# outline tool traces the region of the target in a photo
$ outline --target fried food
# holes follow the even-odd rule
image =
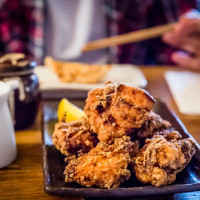
[[[168,132],[160,132],[162,135],[157,134],[150,139],[146,139],[146,144],[142,148],[136,157],[133,167],[138,180],[144,183],[149,183],[155,186],[164,186],[172,183],[175,181],[177,173],[183,170],[190,161],[195,152],[194,144],[191,139],[179,139],[181,138],[180,134],[176,131]]]
[[[136,128],[140,128],[147,119],[149,113],[153,107],[155,100],[145,91],[139,88],[126,86],[122,84],[115,85],[110,82],[106,84],[105,88],[101,88],[93,90],[88,93],[88,96],[84,110],[85,113],[88,118],[92,131],[98,134],[98,138],[101,142],[105,142],[112,143],[115,138],[119,138],[125,135],[130,135]]]
[[[90,150],[91,149],[95,147],[98,141],[95,134],[90,131],[89,125],[86,119],[83,118],[83,119],[75,121],[69,122],[58,122],[55,126],[55,128],[52,139],[53,143],[58,150],[63,154],[67,156],[67,159],[73,159],[82,154],[89,152]]]
[[[52,58],[48,56],[44,58],[44,64],[52,69],[59,77],[62,82],[70,83],[74,82],[75,83],[87,83],[89,84],[96,83],[107,74],[110,69],[111,69],[112,65],[97,65],[80,63],[72,62],[67,62],[57,61]]]
[[[75,160],[72,160],[67,166],[64,171],[65,177],[65,181],[68,183],[72,182],[76,182],[82,185],[87,187],[96,186],[103,188],[114,188],[118,187],[121,183],[130,178],[131,172],[127,169],[128,165],[132,162],[133,156],[135,156],[138,151],[138,142],[131,142],[129,137],[125,136],[115,140],[114,144],[110,145],[103,142],[98,143],[96,147],[87,154],[81,156]]]
[[[77,121],[65,122],[65,119],[55,125],[55,130],[53,134],[53,143],[60,152],[67,156],[67,165],[64,172],[66,183],[76,182],[84,186],[89,187],[96,186],[102,188],[116,188],[122,183],[130,178],[131,174],[129,167],[130,164],[137,179],[143,183],[158,186],[163,186],[168,185],[174,182],[177,174],[183,170],[191,160],[195,152],[195,146],[193,140],[189,139],[183,139],[180,133],[172,128],[171,124],[152,111],[155,100],[145,91],[138,88],[126,86],[122,84],[115,85],[110,82],[104,87],[96,89],[89,92],[84,111],[87,117]]]
[[[153,133],[153,136],[163,136],[167,141],[178,140],[182,139],[182,138],[181,134],[177,131],[173,130],[165,129],[161,131],[157,131]]]
[[[137,134],[139,137],[144,138],[150,137],[153,136],[156,131],[160,131],[165,130],[171,127],[171,123],[166,120],[164,120],[158,115],[152,111],[151,111],[148,116],[147,121],[145,121],[141,128],[139,130]]]

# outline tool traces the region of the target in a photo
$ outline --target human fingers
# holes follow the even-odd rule
[[[181,37],[181,38],[175,35],[168,33],[168,35],[164,35],[166,36],[163,38],[165,43],[169,44],[171,46],[188,52],[192,54],[196,54],[200,55],[200,35],[198,36],[185,36]]]
[[[177,46],[177,44],[184,36],[193,35],[199,35],[200,37],[200,13],[196,10],[193,9],[180,17],[179,21],[174,25],[173,30],[164,34],[162,38],[164,42],[169,44],[172,46]]]
[[[200,34],[200,12],[194,9],[190,11],[181,16],[178,22],[174,27],[174,31],[178,34],[184,35],[185,34]]]
[[[172,56],[172,61],[178,65],[178,66],[189,69],[197,71],[200,71],[200,57],[191,57],[188,53],[180,51],[173,53]]]
[[[176,33],[173,31],[172,31],[165,33],[162,37],[162,41],[170,45],[170,46],[177,47],[180,42],[180,37],[178,37]]]
[[[179,17],[179,20],[188,19],[200,19],[200,12],[196,9],[192,9],[190,10]]]

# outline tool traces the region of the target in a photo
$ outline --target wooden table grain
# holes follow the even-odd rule
[[[35,199],[40,200],[76,199],[80,200],[84,198],[76,198],[52,196],[45,193],[43,189],[43,173],[42,158],[41,135],[41,112],[39,112],[36,121],[34,125],[28,129],[16,132],[16,138],[18,153],[17,159],[12,164],[5,168],[0,170],[0,200],[10,200]],[[200,116],[192,116],[184,115],[180,114],[172,97],[163,76],[167,70],[180,70],[175,68],[167,67],[158,67],[141,67],[148,81],[148,85],[146,89],[156,98],[160,98],[162,100],[178,115],[183,122],[190,133],[191,133],[198,143],[200,143]],[[200,198],[200,192],[193,192],[189,193],[177,194],[169,197],[167,196],[160,198],[163,199],[173,199],[177,200],[182,199],[196,199]],[[161,199],[158,197],[146,197],[149,199]]]

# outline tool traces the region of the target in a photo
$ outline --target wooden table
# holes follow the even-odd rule
[[[18,155],[16,161],[12,164],[5,168],[0,170],[0,200],[5,200],[10,199],[14,200],[31,199],[45,200],[46,199],[50,200],[57,199],[72,199],[72,198],[68,198],[52,196],[46,194],[43,190],[43,175],[42,156],[41,137],[40,122],[41,118],[39,112],[37,119],[34,125],[30,128],[26,130],[16,132],[16,138],[18,151]],[[193,116],[181,115],[178,111],[174,101],[170,93],[166,83],[163,76],[164,72],[168,70],[177,70],[177,69],[166,67],[153,67],[149,68],[141,67],[148,81],[148,85],[147,89],[155,98],[159,98],[166,102],[169,107],[174,110],[183,122],[190,133],[191,133],[198,143],[200,143],[200,116]],[[191,192],[193,193],[176,194],[172,197],[167,197],[166,195],[163,199],[191,199],[189,198],[197,199],[197,197],[200,197],[200,192]],[[81,198],[73,198],[75,199],[83,199]],[[158,198],[150,198],[153,199],[160,199]]]

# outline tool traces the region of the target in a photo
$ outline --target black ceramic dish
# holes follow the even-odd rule
[[[64,182],[64,177],[63,172],[65,167],[64,158],[55,148],[52,144],[51,138],[53,131],[54,125],[57,121],[56,116],[56,112],[57,104],[53,103],[45,103],[43,113],[43,120],[42,124],[43,130],[43,150],[44,172],[44,189],[46,193],[54,195],[70,196],[93,197],[133,197],[155,195],[167,195],[177,193],[195,191],[200,190],[200,149],[199,145],[195,141],[196,149],[196,153],[187,167],[183,171],[178,174],[175,182],[171,185],[163,187],[156,187],[140,183],[133,175],[130,180],[121,185],[119,188],[111,189],[89,188],[83,187],[75,183],[68,184]],[[163,118],[171,122],[172,126],[182,134],[183,138],[191,138],[194,140],[188,132],[178,117],[172,112],[171,112],[163,102],[157,101],[154,107],[154,111],[159,114]]]

